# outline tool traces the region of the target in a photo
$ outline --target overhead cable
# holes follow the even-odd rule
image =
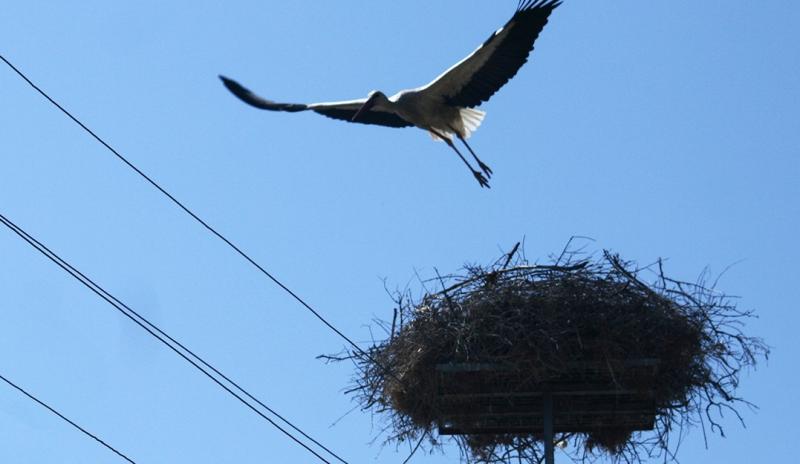
[[[0,213],[0,222],[42,254],[60,267],[85,286],[139,326],[202,373],[244,405],[268,422],[286,436],[325,463],[331,463],[305,443],[293,435],[235,392],[232,388],[239,390],[243,395],[251,399],[319,447],[344,464],[347,462],[304,432],[298,427],[256,398],[193,352],[145,318],[115,297],[94,281],[86,276],[62,258],[5,216]],[[217,374],[224,380],[230,383],[233,387],[226,385],[219,379],[212,374]]]
[[[154,180],[146,174],[62,106],[34,83],[22,72],[2,55],[0,53],[0,59],[34,89],[119,159],[121,161],[164,195],[187,214],[211,233],[221,240],[264,275],[298,302],[326,326],[344,340],[358,352],[370,359],[374,359],[370,355],[331,323],[309,304],[236,245],[201,218]]]
[[[85,429],[36,397],[0,374],[0,379],[29,398],[48,410],[83,433],[96,441],[106,448],[110,450],[131,464],[136,464],[133,460],[94,434]]]

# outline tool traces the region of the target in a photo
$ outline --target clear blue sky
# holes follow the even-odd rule
[[[680,453],[683,462],[785,462],[796,449],[798,390],[797,294],[800,218],[800,36],[800,4],[793,1],[565,1],[541,36],[532,60],[484,109],[489,114],[471,144],[495,172],[492,191],[480,189],[454,155],[423,132],[347,124],[313,115],[258,112],[234,99],[216,79],[223,72],[270,98],[301,102],[357,98],[376,88],[389,93],[423,84],[466,54],[509,18],[517,2],[342,1],[268,2],[113,2],[89,0],[80,2],[4,2],[0,23],[0,51],[104,138],[254,256],[356,340],[368,342],[370,318],[390,316],[392,304],[382,285],[403,287],[415,275],[454,270],[466,262],[487,262],[525,236],[529,258],[546,258],[574,235],[593,236],[597,245],[643,263],[667,257],[669,274],[691,280],[707,265],[716,273],[738,262],[722,279],[720,289],[741,296],[740,307],[759,312],[747,331],[765,337],[775,350],[769,364],[743,378],[740,393],[762,409],[744,412],[747,430],[728,417],[728,439],[712,437],[707,451],[698,429],[687,438]],[[343,343],[294,302],[142,181],[4,67],[0,65],[0,210],[114,293],[205,356],[273,406],[353,462],[401,463],[408,450],[370,446],[381,422],[357,410],[330,427],[354,405],[341,393],[352,373],[348,365],[323,366],[314,356],[339,351]],[[5,230],[0,232],[0,371],[142,463],[312,462],[311,458]],[[113,463],[122,461],[6,386],[0,384],[0,463]],[[445,455],[418,456],[414,463],[455,463],[455,449]]]

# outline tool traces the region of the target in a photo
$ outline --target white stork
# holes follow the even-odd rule
[[[434,139],[446,142],[467,166],[482,187],[489,187],[487,179],[491,177],[492,170],[478,158],[466,141],[482,122],[485,112],[473,108],[486,101],[513,77],[527,60],[535,42],[553,10],[560,5],[561,0],[521,0],[512,18],[471,54],[423,87],[401,91],[390,98],[380,91],[370,92],[367,98],[347,101],[306,104],[279,103],[262,98],[231,79],[220,76],[225,86],[240,99],[257,108],[274,111],[297,112],[310,110],[328,117],[354,122],[392,127],[416,127],[428,131]],[[482,171],[475,170],[453,143],[454,136],[463,142]]]

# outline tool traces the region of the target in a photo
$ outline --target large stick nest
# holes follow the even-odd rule
[[[489,363],[514,366],[527,377],[543,382],[559,377],[565,367],[582,363],[606,366],[612,378],[630,388],[646,388],[655,399],[655,429],[646,433],[618,428],[556,434],[556,439],[573,457],[587,462],[604,456],[620,462],[636,462],[655,455],[675,459],[669,435],[675,430],[679,438],[685,425],[698,425],[723,435],[720,419],[725,411],[740,417],[737,408],[748,403],[735,395],[741,372],[769,353],[762,340],[742,334],[743,321],[753,314],[738,310],[728,297],[717,292],[701,278],[696,284],[673,280],[663,274],[660,262],[643,271],[607,252],[597,259],[582,259],[576,254],[564,253],[550,265],[528,265],[523,258],[504,259],[487,267],[469,265],[461,275],[439,276],[427,285],[437,284],[438,291],[427,291],[421,299],[413,300],[407,291],[397,294],[397,308],[392,322],[377,321],[389,336],[364,351],[352,351],[332,359],[351,359],[357,367],[353,388],[348,391],[364,409],[369,409],[387,419],[387,442],[407,442],[415,449],[439,449],[444,441],[437,433],[437,365],[452,363]],[[507,434],[455,435],[465,461],[487,463],[540,463],[543,455],[542,437],[539,433]],[[655,377],[641,378],[626,376],[620,360],[653,359],[659,361]],[[648,284],[640,277],[647,270],[654,276]],[[514,385],[503,385],[499,391],[513,391]]]

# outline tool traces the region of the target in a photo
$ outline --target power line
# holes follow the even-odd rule
[[[276,428],[304,448],[326,463],[331,464],[305,444],[254,407],[191,359],[172,345],[163,337],[158,334],[163,334],[171,340],[174,340],[154,325],[122,303],[112,295],[72,266],[59,256],[0,213],[0,222],[19,236],[34,248],[67,272],[73,277],[107,302],[120,312],[142,328],[212,380],[218,385]],[[264,406],[268,410],[300,432],[300,429],[293,425],[289,421],[275,413],[270,409]],[[203,362],[200,358],[187,349],[183,348],[199,360]],[[303,432],[303,436],[309,437]],[[327,451],[327,448],[320,446]],[[245,391],[239,387],[240,391]],[[256,400],[260,404],[264,404]]]
[[[310,312],[327,327],[344,340],[358,352],[397,380],[403,382],[393,371],[384,365],[363,349],[330,322],[301,297],[273,275],[230,240],[219,232],[141,170],[51,97],[33,82],[20,70],[0,53],[0,59],[25,81],[29,85],[114,155],[121,161],[164,195],[172,202],[211,233],[217,237],[253,266],[262,274],[277,285]],[[269,410],[265,405],[244,390],[204,361],[192,353],[196,357],[204,364],[216,372],[222,377],[235,386],[247,396]],[[343,462],[341,458],[311,438],[298,429],[299,432],[338,459]],[[175,342],[188,352],[185,347]],[[281,416],[273,412],[278,417],[284,420]]]
[[[325,318],[307,302],[273,275],[230,240],[205,221],[121,154],[82,122],[74,116],[33,82],[28,77],[1,54],[0,59],[29,85],[114,155],[121,161],[164,195],[172,202],[211,233],[217,237],[253,266],[261,273],[287,293],[311,313],[327,327],[344,340],[356,351],[371,361],[385,372],[399,381],[403,382],[393,371],[384,365],[363,349]],[[246,395],[268,410],[266,406],[221,373],[197,356],[200,361],[236,387]],[[298,431],[302,434],[335,457],[344,463],[341,458],[299,430]],[[278,414],[273,412],[278,417],[290,424]],[[176,342],[174,342],[186,350],[190,351]]]
[[[34,89],[113,154],[120,160],[164,195],[193,219],[218,238],[257,269],[261,273],[287,293],[310,312],[327,327],[344,340],[360,354],[400,382],[403,382],[394,372],[359,346],[325,318],[308,303],[274,276],[236,245],[201,218],[106,142],[41,89],[0,53],[0,59]]]
[[[231,384],[238,390],[284,422],[296,431],[344,464],[349,464],[329,449],[311,437],[301,429],[256,398],[199,356],[108,292],[103,288],[71,265],[57,254],[29,234],[0,212],[0,222],[38,251],[112,306],[201,372],[235,398],[288,437],[311,453],[321,461],[330,464],[330,462],[252,405],[204,368],[197,363],[203,364]],[[168,341],[172,342],[197,360],[193,360]]]
[[[254,396],[234,381],[193,351],[161,329],[139,313],[106,291],[98,284],[94,281],[62,259],[54,252],[20,228],[15,224],[0,214],[0,222],[7,226],[12,225],[14,230],[24,234],[34,242],[37,248],[40,248],[50,255],[55,257],[71,269],[77,276],[81,280],[87,282],[102,292],[111,300],[135,316],[150,328],[176,345],[189,354],[203,365],[211,370],[232,385],[243,394],[261,406],[266,410],[277,417],[286,424],[344,464],[349,464],[328,448],[307,434],[301,429],[270,407]]]
[[[29,398],[48,410],[80,431],[85,434],[130,463],[132,464],[136,464],[134,461],[98,437],[71,420],[31,394],[2,375],[0,373],[0,379]]]
[[[0,59],[34,89],[107,149],[126,165],[159,191],[202,226],[221,240],[264,275],[292,297],[310,312],[326,326],[368,359],[373,359],[370,355],[331,323],[297,294],[289,288],[247,254],[240,248],[201,218],[121,154],[35,84],[22,72],[0,53]]]

